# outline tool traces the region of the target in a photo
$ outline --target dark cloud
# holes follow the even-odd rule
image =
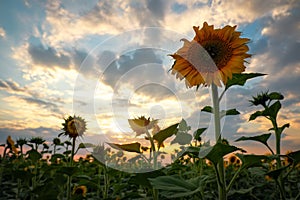
[[[73,49],[73,50],[69,52],[71,56],[71,59],[76,70],[82,74],[86,76],[92,77],[96,78],[95,77],[99,76],[99,69],[96,68],[94,61],[95,61],[93,57],[86,51],[85,50]]]
[[[127,73],[132,70],[134,70],[143,65],[146,65],[154,63],[157,64],[161,64],[162,60],[156,55],[153,49],[138,49],[134,51],[123,55],[122,55],[107,66],[107,68],[103,69],[104,82],[114,88],[119,80]],[[139,79],[144,78],[142,79],[148,80],[154,76],[143,74],[135,74],[135,76],[129,78],[125,81],[131,81],[135,79]],[[99,57],[106,57],[109,59],[113,58],[113,55],[108,53],[109,52],[103,52],[105,53]],[[101,65],[106,60],[102,59],[101,58],[100,63]]]
[[[41,108],[51,110],[52,113],[53,111],[53,115],[58,117],[62,115],[63,114],[64,114],[61,109],[60,106],[54,103],[44,100],[41,99],[36,97],[18,97],[20,98],[27,102],[29,104],[33,104],[37,105]]]
[[[52,67],[58,67],[68,69],[70,66],[70,58],[66,55],[62,53],[58,53],[54,48],[50,47],[45,47],[42,45],[41,44],[35,45],[31,43],[30,43],[28,48],[28,52],[30,55],[34,63],[37,64],[51,68]]]
[[[27,128],[23,129],[5,128],[0,128],[0,141],[6,141],[7,137],[10,136],[16,141],[18,137],[19,138],[26,138],[37,137],[41,137],[47,140],[51,140],[55,137],[57,137],[60,132],[60,130],[52,128],[40,127],[36,128]]]
[[[2,87],[2,89],[18,92],[23,92],[25,89],[19,86],[19,84],[11,80],[0,80],[0,90]]]

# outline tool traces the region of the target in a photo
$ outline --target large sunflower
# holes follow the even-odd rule
[[[252,57],[247,52],[249,49],[247,45],[250,39],[244,38],[240,38],[241,32],[235,32],[236,26],[230,26],[228,25],[221,29],[214,29],[213,25],[209,26],[205,21],[201,29],[198,27],[193,27],[196,35],[192,41],[189,41],[183,38],[184,43],[183,47],[179,49],[176,53],[171,55],[175,60],[175,61],[172,67],[172,74],[176,74],[176,77],[181,80],[185,77],[186,85],[189,87],[197,86],[198,87],[203,84],[205,86],[209,86],[213,83],[218,86],[222,86],[221,81],[226,85],[228,78],[232,79],[232,74],[244,72],[245,68],[244,63],[246,58]]]

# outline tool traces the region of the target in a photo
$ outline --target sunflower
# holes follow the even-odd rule
[[[79,136],[82,136],[83,134],[86,130],[86,123],[84,119],[80,117],[74,116],[75,117],[69,116],[62,125],[63,125],[63,134],[67,135],[71,138],[75,138]]]
[[[87,187],[85,186],[75,186],[73,190],[73,195],[78,195],[79,196],[86,197],[87,189]]]
[[[15,154],[17,155],[18,154],[18,150],[15,146],[15,142],[12,140],[11,136],[8,136],[7,139],[7,145],[10,150]]]
[[[148,130],[153,128],[156,123],[157,125],[158,120],[150,120],[150,116],[149,118],[144,117],[146,116],[142,116],[134,119],[128,119],[129,124],[133,131],[136,132],[136,136],[139,136],[147,132]]]
[[[193,27],[196,35],[192,41],[181,39],[184,43],[182,48],[179,49],[176,53],[171,55],[175,60],[171,70],[172,70],[172,74],[176,74],[176,77],[181,80],[185,78],[187,87],[197,86],[197,89],[200,85],[209,86],[212,84],[219,86],[227,83],[227,80],[232,78],[232,74],[238,73],[242,73],[245,69],[244,63],[246,58],[252,57],[247,52],[249,49],[247,44],[250,40],[246,38],[240,38],[241,32],[235,31],[236,27],[227,25],[221,29],[214,29],[213,25],[209,26],[205,21],[201,29],[198,27]]]

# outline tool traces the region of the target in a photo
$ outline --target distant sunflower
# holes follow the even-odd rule
[[[71,138],[75,138],[79,136],[82,136],[86,130],[86,123],[84,119],[80,117],[74,116],[75,117],[69,116],[62,125],[63,125],[63,130],[64,130],[63,134],[69,136]]]
[[[200,85],[209,86],[213,83],[218,86],[221,86],[222,81],[225,85],[228,79],[232,79],[232,74],[238,73],[242,73],[245,69],[244,63],[246,58],[252,57],[247,52],[249,49],[247,44],[250,40],[246,38],[240,38],[241,32],[235,31],[236,27],[227,25],[221,29],[214,29],[213,25],[209,26],[205,21],[201,29],[198,27],[193,27],[196,35],[192,41],[181,39],[184,43],[183,47],[179,49],[176,53],[171,55],[175,60],[175,61],[172,67],[172,74],[176,74],[176,77],[181,80],[185,78],[187,87],[200,86]]]
[[[78,195],[79,196],[86,197],[87,189],[87,187],[85,186],[75,186],[73,190],[73,195]]]
[[[13,153],[17,155],[18,154],[18,150],[15,146],[15,142],[12,140],[11,136],[8,136],[7,139],[7,145],[10,150],[12,150]]]

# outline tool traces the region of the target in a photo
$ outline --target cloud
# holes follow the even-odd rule
[[[54,67],[59,67],[63,68],[68,69],[70,64],[70,58],[66,55],[62,53],[59,53],[54,49],[50,47],[44,47],[40,44],[41,45],[34,45],[31,43],[30,43],[28,48],[28,52],[30,55],[32,59],[34,64],[41,65],[47,67],[53,68]]]
[[[24,92],[25,90],[25,88],[21,87],[18,83],[10,79],[11,80],[1,80],[0,78],[0,89],[2,89],[6,90],[10,92]]]
[[[0,128],[0,141],[6,141],[6,140],[8,136],[11,136],[14,140],[16,143],[17,138],[26,138],[28,139],[34,137],[41,137],[48,140],[52,140],[55,137],[60,133],[60,130],[52,128],[44,127],[41,126],[37,128],[26,128],[22,129],[6,128]]]
[[[0,29],[0,37],[5,38],[6,36],[6,32],[5,31],[1,26]]]

